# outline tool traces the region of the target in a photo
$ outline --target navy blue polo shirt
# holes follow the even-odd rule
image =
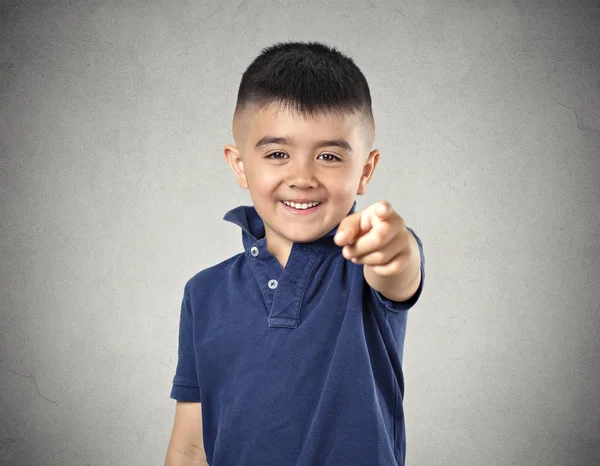
[[[403,407],[404,387],[402,360],[408,309],[416,303],[422,291],[424,276],[424,255],[421,241],[410,227],[419,245],[422,279],[418,291],[406,302],[393,302],[368,286],[363,274],[363,266],[345,259],[333,239],[337,227],[323,237],[310,243],[294,243],[285,269],[267,249],[264,224],[253,207],[241,206],[228,212],[223,218],[241,227],[244,252],[191,276],[185,285],[180,314],[178,360],[170,397],[176,400],[201,402],[204,446],[208,463],[214,466],[288,466],[404,465],[406,444]]]

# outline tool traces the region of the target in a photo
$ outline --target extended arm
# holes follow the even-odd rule
[[[342,253],[344,257],[357,264],[364,264],[364,277],[370,287],[379,292],[388,299],[399,302],[407,301],[417,292],[421,281],[421,261],[419,245],[415,237],[405,224],[403,219],[392,208],[387,201],[378,202],[359,212],[349,215],[342,220],[334,238],[336,244],[343,247]]]
[[[396,270],[392,268],[389,272],[381,274],[374,271],[374,268],[368,265],[364,265],[364,276],[370,287],[379,292],[388,299],[399,302],[407,301],[415,294],[421,281],[421,264],[419,247],[415,238],[409,231],[410,239],[410,248],[406,255],[406,262],[400,262],[405,264],[403,270]]]

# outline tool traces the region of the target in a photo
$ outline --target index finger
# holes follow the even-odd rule
[[[346,217],[341,221],[336,233],[334,237],[334,242],[339,246],[343,246],[347,244],[350,244],[355,241],[360,231],[360,212],[351,214]]]

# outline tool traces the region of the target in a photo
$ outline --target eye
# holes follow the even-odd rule
[[[325,160],[331,162],[341,161],[341,159],[339,157],[332,154],[324,153],[325,154],[320,154],[319,157],[323,156],[327,158],[323,159],[321,160]]]
[[[275,160],[280,160],[284,158],[284,157],[275,156],[278,154],[281,154],[286,157],[290,157],[288,155],[282,152],[275,152],[270,154],[269,154],[264,158]]]

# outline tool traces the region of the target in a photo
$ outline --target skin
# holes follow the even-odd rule
[[[348,215],[356,196],[365,194],[379,160],[380,152],[376,149],[370,151],[357,114],[347,114],[342,117],[331,114],[319,115],[309,118],[284,109],[278,110],[273,105],[263,109],[249,108],[234,117],[233,132],[236,145],[227,144],[224,149],[224,157],[236,176],[240,188],[249,190],[254,206],[264,223],[267,247],[284,269],[294,241],[300,243],[313,241],[323,236],[339,225],[334,241],[343,248],[343,257],[359,264],[365,264],[364,273],[368,284],[391,300],[404,301],[412,296],[420,284],[420,259],[418,245],[413,235],[407,230],[403,220],[386,201],[376,203],[361,211]],[[295,215],[284,207],[282,200],[300,200],[321,201],[320,206],[308,215]],[[290,137],[293,141],[291,145],[281,143],[255,148],[255,144],[265,135]],[[352,152],[336,146],[314,149],[313,144],[319,140],[344,139],[349,142]]]

